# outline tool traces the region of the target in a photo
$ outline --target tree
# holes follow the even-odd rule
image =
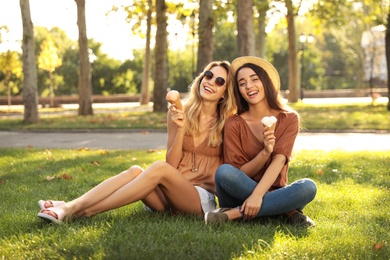
[[[62,65],[56,69],[53,75],[53,84],[56,88],[55,95],[78,95],[79,53],[78,42],[68,38],[65,31],[57,27],[48,28],[39,26],[34,26],[34,34],[37,58],[39,59],[42,51],[40,47],[48,38],[51,38],[54,46],[56,47],[58,56],[61,57]],[[50,91],[49,87],[50,83],[47,71],[40,69],[37,72],[38,93],[41,97],[50,96]]]
[[[211,0],[199,0],[199,22],[198,31],[199,41],[197,59],[197,68],[196,72],[197,74],[201,72],[204,66],[208,63],[212,61],[213,55],[213,34],[212,30],[214,25],[214,20],[212,7],[213,1]]]
[[[37,73],[34,44],[34,37],[33,24],[31,18],[31,14],[30,9],[29,0],[20,0],[21,14],[22,18],[23,30],[23,42],[22,46],[23,54],[23,63],[24,85],[23,92],[24,114],[24,123],[36,123],[39,121],[38,104],[37,79]]]
[[[88,40],[86,32],[85,6],[85,0],[75,0],[77,5],[77,23],[79,32],[79,36],[78,40],[79,44],[79,68],[80,70],[78,86],[79,94],[79,104],[78,115],[93,115],[92,100],[92,76],[91,67],[89,59]]]
[[[382,11],[388,7],[384,1],[380,0],[350,1],[348,0],[330,0],[326,1],[319,1],[313,5],[310,11],[310,15],[314,17],[314,24],[316,31],[325,30],[322,34],[327,38],[331,37],[331,41],[328,41],[328,46],[337,47],[337,50],[333,49],[328,49],[328,55],[323,53],[323,57],[328,56],[327,60],[323,59],[323,63],[327,71],[326,75],[331,75],[325,83],[330,88],[345,88],[349,87],[356,88],[363,87],[365,83],[370,84],[368,75],[372,67],[367,65],[367,60],[369,60],[372,53],[365,51],[368,48],[364,42],[368,40],[364,36],[365,32],[370,31],[371,28],[385,23],[385,18],[386,12]]]
[[[166,103],[165,96],[167,92],[168,85],[168,81],[167,50],[167,22],[166,11],[167,7],[165,1],[166,0],[157,0],[156,3],[156,8],[157,30],[156,34],[155,57],[154,86],[153,101],[154,102],[153,111],[158,112],[162,112],[166,111]]]
[[[11,108],[11,104],[12,88],[16,86],[12,79],[13,77],[17,78],[21,77],[22,73],[22,66],[18,52],[9,50],[5,51],[7,52],[0,53],[0,71],[4,76],[2,80],[0,76],[0,80],[3,81],[6,90],[8,99],[8,103],[9,111]],[[9,30],[7,26],[0,26],[0,44],[4,43],[3,42],[3,37],[2,32],[9,33]]]
[[[56,69],[57,68],[62,65],[62,61],[60,57],[58,55],[58,50],[56,46],[54,44],[53,40],[50,35],[42,44],[41,46],[41,50],[42,50],[38,58],[38,67],[48,72],[49,73],[50,87],[50,106],[54,108],[54,90],[53,77],[53,73]]]
[[[22,66],[21,66],[19,54],[15,51],[12,51],[8,50],[4,53],[0,53],[0,69],[4,74],[4,84],[7,89],[7,93],[9,110],[10,110],[11,103],[12,89],[12,85],[14,85],[14,82],[11,82],[11,79],[14,74],[16,77],[20,77],[22,73]]]
[[[256,55],[255,46],[255,35],[254,31],[253,10],[253,0],[248,0],[246,1],[238,1],[237,12],[237,16],[238,46],[239,52],[238,50],[240,56],[251,56]]]
[[[140,100],[140,104],[142,105],[146,105],[149,103],[150,99],[149,87],[150,83],[151,63],[151,53],[150,49],[151,35],[152,13],[152,0],[148,0],[147,19],[146,41],[145,49],[144,66],[142,78],[142,83]]]
[[[151,80],[150,76],[151,72],[152,57],[151,52],[151,31],[152,27],[153,19],[154,8],[152,0],[135,0],[129,5],[122,5],[121,7],[113,6],[111,11],[116,12],[119,10],[123,10],[128,13],[125,21],[132,24],[132,35],[138,36],[145,37],[145,54],[143,58],[142,82],[139,101],[141,105],[145,105],[149,103],[150,99],[150,88]],[[146,19],[146,33],[143,31],[145,27],[143,23]]]
[[[385,41],[386,54],[387,70],[388,77],[387,81],[388,91],[388,99],[387,110],[390,111],[390,78],[389,80],[390,72],[390,7],[388,11],[388,12],[386,28]]]
[[[288,91],[289,89],[288,100],[290,102],[298,102],[300,95],[300,86],[298,83],[299,80],[298,75],[298,68],[297,51],[296,42],[295,21],[295,17],[297,13],[294,8],[292,0],[285,0],[285,4],[287,9],[286,20],[287,20],[288,42],[289,42],[288,46],[288,50],[289,58],[288,57],[289,72]]]
[[[262,58],[266,58],[266,52],[267,34],[265,30],[266,28],[266,16],[267,12],[269,9],[269,0],[254,0],[254,4],[256,8],[258,14],[257,19],[257,25],[258,31],[256,43],[256,48],[255,46],[257,56]]]

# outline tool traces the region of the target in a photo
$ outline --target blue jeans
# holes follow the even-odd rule
[[[294,210],[301,210],[310,202],[314,199],[317,191],[316,184],[311,180],[306,178],[294,182],[287,186],[268,192],[264,195],[261,207],[256,217],[280,215]],[[215,177],[216,189],[220,207],[225,207],[229,208],[238,207],[241,209],[241,206],[246,199],[251,195],[258,183],[249,177],[239,169],[236,168],[228,164],[223,164],[217,169]]]

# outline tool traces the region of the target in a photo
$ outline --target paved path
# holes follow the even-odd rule
[[[53,148],[76,149],[80,148],[99,149],[166,149],[167,136],[166,132],[70,132],[26,132],[0,131],[0,147],[18,147]],[[373,133],[300,133],[295,144],[294,150],[331,150],[338,149],[347,151],[368,150],[390,151],[390,133],[377,134]]]
[[[119,131],[111,132],[29,132],[0,131],[0,147],[24,147],[77,149],[85,147],[92,149],[166,149],[167,135],[165,132],[121,132]],[[337,149],[349,151],[364,150],[371,150],[390,151],[390,133],[377,134],[373,133],[302,133],[298,136],[294,150],[313,149],[330,150]],[[131,111],[138,110],[151,111],[153,106],[139,106],[139,102],[129,102],[125,103],[111,103],[93,104],[95,113],[105,112],[109,108],[111,112],[116,111]],[[367,98],[340,98],[304,99],[303,102],[316,104],[323,103],[340,103],[367,102],[367,105],[372,101]],[[77,114],[77,104],[63,105],[67,113]],[[13,117],[18,118],[23,118],[21,113],[1,115],[0,119]],[[7,110],[8,106],[0,106],[0,110]],[[12,106],[17,109],[23,110],[23,106]],[[387,98],[382,98],[381,102],[387,102]]]

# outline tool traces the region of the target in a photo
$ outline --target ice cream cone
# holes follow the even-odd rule
[[[168,102],[176,107],[176,109],[182,109],[183,107],[182,102],[181,104],[180,96],[179,92],[175,90],[172,90],[168,92],[166,96],[166,99]]]
[[[274,131],[276,126],[276,122],[275,124],[273,124],[270,126],[268,126],[268,130],[270,131]]]
[[[264,117],[261,122],[262,122],[263,126],[268,127],[269,132],[270,131],[274,131],[275,129],[277,120],[276,117],[272,116],[268,117]]]

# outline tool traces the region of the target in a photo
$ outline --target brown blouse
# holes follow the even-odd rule
[[[184,176],[195,186],[199,186],[215,194],[216,194],[215,187],[215,182],[214,178],[217,168],[221,165],[222,161],[222,145],[217,147],[213,147],[207,146],[208,138],[207,138],[197,147],[195,147],[193,137],[185,135],[183,142],[183,155],[181,159],[180,163],[178,167],[179,172]]]
[[[257,154],[263,150],[265,144],[258,140],[252,132],[245,120],[241,116],[237,115],[228,119],[225,126],[224,135],[224,162],[232,165],[237,168],[239,168],[254,158]],[[274,189],[282,187],[287,185],[288,180],[287,176],[289,163],[292,153],[294,143],[299,131],[299,124],[298,115],[293,112],[280,112],[277,116],[277,121],[275,131],[276,142],[274,146],[273,152],[264,166],[253,178],[258,183],[271,163],[273,157],[277,154],[282,154],[286,156],[287,160],[279,175],[271,188]]]

